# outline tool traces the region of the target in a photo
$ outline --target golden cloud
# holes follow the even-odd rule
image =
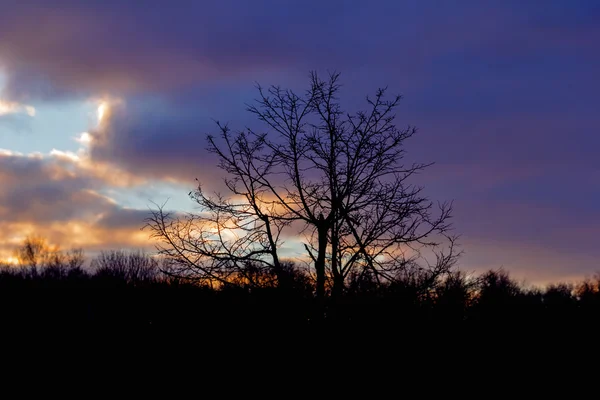
[[[144,249],[150,251],[154,249],[155,240],[151,239],[148,231],[141,229],[143,220],[140,224],[117,228],[106,226],[88,220],[74,220],[65,222],[33,223],[26,222],[6,223],[0,222],[0,262],[15,264],[15,251],[22,243],[27,236],[36,235],[45,238],[49,244],[58,246],[63,249],[82,248],[89,255],[105,249]]]

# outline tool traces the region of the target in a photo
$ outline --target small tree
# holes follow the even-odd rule
[[[452,268],[457,256],[450,230],[451,203],[440,203],[436,214],[432,202],[423,195],[422,188],[410,183],[410,179],[430,164],[404,164],[405,141],[415,134],[415,127],[400,129],[394,124],[394,111],[400,102],[400,95],[387,100],[385,88],[378,90],[373,98],[367,97],[368,110],[348,115],[339,104],[339,73],[330,74],[326,81],[311,73],[309,88],[303,96],[275,85],[267,90],[258,85],[259,99],[247,109],[267,126],[266,133],[248,129],[234,134],[227,125],[218,123],[219,136],[208,136],[209,150],[219,158],[219,166],[227,175],[224,181],[230,195],[208,194],[201,185],[189,195],[200,205],[200,214],[177,215],[164,211],[164,205],[155,210],[147,222],[154,236],[160,239],[159,252],[176,261],[181,274],[226,283],[243,273],[247,264],[273,271],[280,280],[283,271],[280,253],[283,233],[304,235],[306,258],[316,276],[316,295],[321,299],[325,298],[328,279],[332,282],[332,293],[337,296],[343,292],[346,280],[351,274],[370,273],[377,281],[404,278],[416,272],[433,282]],[[424,249],[429,249],[435,261],[423,264]],[[447,240],[447,251],[440,251],[440,240]]]
[[[49,264],[52,258],[55,258],[58,252],[58,248],[50,246],[44,238],[40,236],[27,236],[21,245],[16,251],[16,256],[20,265],[35,270],[40,266]]]
[[[44,268],[45,275],[51,275],[57,277],[63,277],[72,272],[80,270],[86,260],[82,249],[71,249],[67,251],[61,250],[59,246],[49,244],[45,238],[40,236],[32,235],[26,237],[21,245],[16,251],[16,256],[21,266],[29,268],[31,273],[36,274],[40,268]]]

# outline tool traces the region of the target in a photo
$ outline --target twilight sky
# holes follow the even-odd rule
[[[0,0],[0,260],[7,260],[26,234],[37,233],[64,247],[81,246],[89,252],[110,248],[152,247],[147,232],[140,230],[151,201],[163,203],[168,197],[170,209],[191,210],[194,204],[186,197],[196,177],[207,185],[217,185],[219,173],[205,149],[206,134],[215,132],[213,119],[229,122],[234,129],[255,124],[243,105],[256,97],[255,82],[304,90],[310,70],[342,72],[342,102],[351,112],[364,105],[364,96],[383,86],[404,96],[396,122],[420,128],[407,147],[410,159],[437,163],[417,178],[431,198],[455,201],[455,227],[465,251],[460,267],[472,271],[503,267],[531,283],[578,279],[600,270],[600,246],[595,242],[600,233],[600,98],[600,3],[596,0],[379,0],[361,1],[308,0],[128,1],[92,0]]]

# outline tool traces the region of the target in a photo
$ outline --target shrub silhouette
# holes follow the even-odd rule
[[[142,251],[136,251],[127,253],[121,250],[114,250],[112,251],[104,251],[98,256],[92,260],[91,267],[95,272],[95,277],[99,279],[105,279],[113,281],[120,281],[127,284],[136,285],[151,283],[157,279],[159,272],[158,261]]]

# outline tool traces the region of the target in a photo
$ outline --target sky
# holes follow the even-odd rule
[[[91,254],[105,248],[152,248],[148,230],[141,230],[151,204],[166,202],[172,210],[195,210],[186,193],[195,188],[195,179],[216,188],[220,173],[206,149],[206,134],[216,133],[214,119],[240,129],[254,123],[244,106],[257,96],[255,84],[275,84],[301,91],[307,87],[309,71],[341,71],[343,104],[352,112],[365,106],[365,96],[382,86],[403,96],[397,115],[399,126],[416,125],[419,133],[406,144],[410,159],[436,163],[417,177],[432,200],[454,200],[454,227],[464,251],[459,267],[469,271],[504,268],[517,278],[533,283],[580,279],[600,271],[600,157],[600,98],[600,3],[596,0],[411,0],[331,1],[222,0],[216,1],[0,0],[0,259],[10,260],[16,246],[29,234],[41,235],[65,248],[81,247]]]

